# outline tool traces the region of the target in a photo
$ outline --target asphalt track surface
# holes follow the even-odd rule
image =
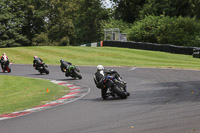
[[[49,66],[50,71],[50,75],[41,75],[29,65],[12,65],[12,71],[10,74],[6,73],[0,73],[0,74],[21,76],[37,78],[42,78],[56,80],[71,81],[69,82],[80,83],[89,86],[91,90],[89,94],[82,98],[74,102],[37,112],[31,113],[31,114],[15,118],[0,121],[0,133],[200,133],[200,71],[185,70],[163,69],[141,68],[120,67],[112,68],[118,71],[119,73],[128,84],[128,90],[131,95],[126,100],[114,99],[102,100],[100,96],[100,90],[96,88],[93,79],[93,75],[96,69],[95,67],[80,67],[83,78],[82,80],[73,80],[64,76],[64,73],[61,72],[59,66]]]

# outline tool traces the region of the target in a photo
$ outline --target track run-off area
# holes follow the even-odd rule
[[[94,83],[93,76],[96,71],[96,67],[90,66],[79,66],[83,79],[81,80],[75,80],[65,77],[64,73],[62,73],[59,66],[53,65],[49,66],[50,74],[48,75],[40,75],[37,71],[33,69],[32,65],[22,65],[12,64],[12,73],[4,73],[0,72],[0,75],[11,75],[37,78],[41,78],[58,81],[69,82],[90,87],[90,92],[86,95],[77,100],[58,106],[35,112],[29,114],[14,118],[0,121],[0,133],[123,133],[200,133],[200,71],[192,70],[170,69],[145,68],[123,67],[104,67],[108,69],[113,69],[117,71],[127,83],[127,89],[130,93],[130,96],[126,99],[114,99],[102,100],[100,89],[97,89]]]

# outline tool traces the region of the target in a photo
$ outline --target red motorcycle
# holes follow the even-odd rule
[[[8,61],[5,61],[1,62],[2,67],[2,71],[5,72],[7,71],[9,74],[11,71],[11,63]]]

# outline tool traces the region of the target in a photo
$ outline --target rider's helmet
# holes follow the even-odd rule
[[[8,56],[7,58],[5,51],[2,55],[3,56],[3,60],[6,61],[8,60]]]
[[[60,63],[64,62],[63,58],[62,60],[61,58]]]
[[[104,69],[104,67],[102,65],[98,65],[97,67],[97,71],[105,70]]]
[[[39,58],[36,56],[34,56],[34,59]]]

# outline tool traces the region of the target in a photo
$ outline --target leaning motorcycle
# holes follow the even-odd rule
[[[110,75],[105,77],[103,83],[104,81],[104,87],[108,89],[108,96],[112,96],[115,97],[116,95],[122,99],[126,99],[130,94],[126,91],[126,82],[121,81],[115,78],[117,77]],[[105,99],[108,97],[103,97],[103,99]]]
[[[1,62],[2,66],[2,70],[3,72],[7,71],[9,74],[11,71],[11,65],[9,64],[12,64],[8,61],[3,61],[5,62]]]
[[[42,62],[40,62],[37,68],[38,72],[41,74],[45,73],[48,74],[49,74],[48,66],[44,63]]]
[[[65,71],[65,76],[68,77],[70,76],[71,77],[75,79],[78,78],[78,79],[82,79],[82,75],[80,74],[80,70],[77,66],[73,65],[69,65],[69,68],[67,69],[61,66],[61,69],[64,73]]]

